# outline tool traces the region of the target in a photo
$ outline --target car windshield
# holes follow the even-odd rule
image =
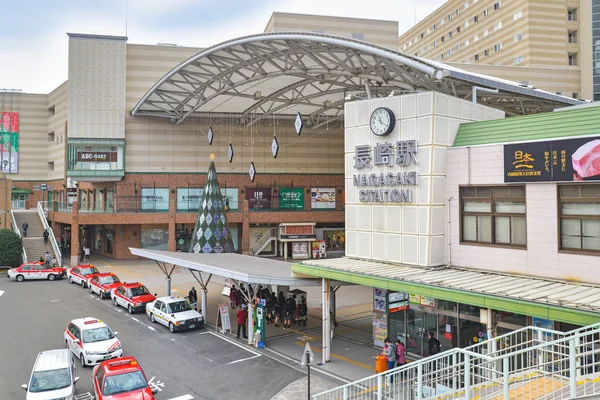
[[[83,335],[82,339],[83,343],[90,343],[103,341],[108,340],[115,338],[113,332],[106,326],[93,329],[83,330]]]
[[[101,277],[100,279],[100,283],[104,285],[105,284],[109,284],[121,282],[117,276],[107,276],[105,277]]]
[[[81,269],[81,273],[82,275],[95,274],[99,273],[99,272],[96,267],[91,267],[89,268],[83,268]]]
[[[168,304],[169,310],[170,308],[170,313],[177,313],[191,310],[191,307],[187,301],[183,300],[182,301],[178,301],[173,303]]]
[[[132,297],[140,296],[145,294],[149,294],[149,292],[145,286],[138,286],[140,287],[135,287],[130,289],[131,298]]]
[[[107,376],[105,378],[103,395],[112,395],[120,393],[124,393],[132,391],[146,388],[148,385],[141,371],[134,371],[132,372]]]
[[[53,370],[33,372],[30,384],[28,388],[29,392],[35,393],[48,391],[62,389],[71,386],[71,377],[69,368]]]

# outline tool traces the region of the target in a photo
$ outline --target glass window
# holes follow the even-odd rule
[[[437,337],[441,344],[441,350],[444,351],[453,348],[457,346],[458,338],[458,321],[457,317],[443,315],[439,315],[439,324],[437,333]]]
[[[168,243],[169,233],[167,225],[157,224],[149,224],[147,225],[142,225],[141,234],[141,248],[144,248],[156,250],[168,250]]]
[[[438,299],[437,304],[438,309],[442,310],[453,311],[458,311],[457,304],[458,303],[450,301],[444,300],[439,300]]]
[[[522,246],[526,246],[526,217],[525,190],[523,186],[509,186],[505,187],[461,187],[462,216],[462,241],[495,244]]]
[[[463,348],[484,341],[487,336],[487,329],[485,325],[478,322],[473,321],[466,319],[461,318],[459,322],[460,326],[460,339],[459,346]],[[461,307],[462,310],[462,304]]]
[[[105,378],[103,394],[106,395],[113,395],[143,389],[147,387],[148,385],[141,371],[132,372],[115,375],[110,375]]]
[[[71,372],[69,368],[65,368],[61,369],[57,369],[42,371],[37,371],[32,374],[31,381],[28,387],[28,391],[32,393],[47,392],[66,388],[71,386]]]
[[[437,321],[437,315],[416,309],[409,309],[407,312],[407,330],[406,345],[408,352],[414,353],[423,356],[428,356],[428,348],[427,346],[429,337],[428,336],[429,332],[438,332]]]
[[[464,304],[460,304],[460,314],[475,316],[479,318],[480,316],[480,307],[471,305]]]
[[[84,330],[82,340],[83,343],[91,343],[109,340],[113,339],[115,337],[112,331],[106,326],[98,328]]]
[[[559,186],[560,235],[561,239],[560,249],[564,249],[594,252],[600,251],[600,184],[592,184],[588,185],[577,185]]]

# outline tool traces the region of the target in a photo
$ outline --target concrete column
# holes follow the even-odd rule
[[[176,195],[170,194],[169,209],[168,232],[168,251],[175,252],[176,250],[176,241],[177,231],[175,218],[176,214],[176,206],[177,208],[176,199]]]
[[[330,316],[329,309],[330,311],[329,296],[329,279],[322,278],[322,319],[323,323],[322,328],[323,335],[322,336],[322,363],[324,364],[330,361],[330,349],[331,341],[330,320]]]
[[[286,261],[288,257],[288,242],[283,242],[283,256]]]
[[[247,303],[248,317],[247,323],[248,337],[248,344],[251,345],[253,344],[254,328],[254,319],[253,321],[254,305],[250,302]]]
[[[241,248],[242,254],[249,254],[250,244],[250,230],[249,209],[248,200],[243,200],[242,214],[243,218],[242,225],[242,243]]]
[[[205,324],[207,323],[207,319],[208,315],[207,310],[207,289],[201,289],[201,313],[203,317]]]
[[[79,264],[79,241],[80,231],[78,222],[78,218],[79,202],[75,201],[72,206],[72,212],[71,235],[71,253],[70,262],[72,266]]]
[[[488,350],[488,354],[492,352],[492,346],[493,330],[492,328],[494,323],[493,318],[493,311],[490,307],[487,310],[487,336],[488,340],[487,344]]]

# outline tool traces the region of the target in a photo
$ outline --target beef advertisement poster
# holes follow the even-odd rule
[[[568,182],[575,181],[600,181],[600,136],[582,138],[550,141],[504,145],[504,182],[533,182],[556,181]]]

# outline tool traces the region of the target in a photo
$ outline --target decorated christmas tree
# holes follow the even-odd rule
[[[218,182],[214,161],[211,161],[198,216],[194,232],[190,246],[190,252],[199,253],[231,253],[235,252],[230,230],[227,225],[227,219],[225,211],[226,205],[221,193]]]

